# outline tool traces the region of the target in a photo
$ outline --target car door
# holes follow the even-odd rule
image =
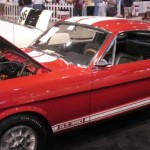
[[[94,68],[92,73],[93,81],[91,96],[90,121],[93,122],[93,121],[97,121],[123,113],[131,110],[145,105],[150,104],[150,95],[149,91],[150,87],[150,59],[131,62],[129,62],[121,64],[115,64],[116,52],[116,39],[112,42],[112,46],[109,47],[107,51],[109,51],[106,53],[110,55],[110,53],[108,52],[112,51],[111,59],[111,65],[103,65],[99,67],[94,67]],[[106,54],[102,57],[103,58],[107,55]]]

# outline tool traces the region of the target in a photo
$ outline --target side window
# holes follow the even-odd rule
[[[126,52],[133,55],[134,57],[135,55],[136,61],[144,60],[149,59],[150,59],[150,32],[138,31],[136,32],[132,32],[129,34],[127,39],[126,40],[126,49],[125,47]]]
[[[106,52],[103,56],[102,59],[106,61],[109,66],[109,64],[114,65],[118,65],[126,63],[132,63],[130,62],[140,61],[148,59],[150,59],[150,32],[146,31],[129,31],[131,32],[126,32],[118,34],[116,38],[111,44],[109,48],[108,48]]]
[[[143,59],[141,55],[135,52],[134,53],[134,48],[131,48],[128,43],[129,38],[130,40],[130,35],[132,34],[127,33],[129,34],[125,33],[122,33],[118,35],[117,38],[116,55],[114,63],[114,65],[125,64],[123,63],[128,63],[136,61],[141,60]],[[129,46],[130,48],[132,50],[129,50]]]
[[[150,59],[150,32],[138,31],[129,31],[131,32],[122,33],[118,34],[117,38],[116,39],[116,45],[114,42],[114,44],[110,49],[104,56],[103,58],[107,60],[106,61],[112,64],[112,65],[116,65],[133,62],[138,61],[147,60],[145,59]]]

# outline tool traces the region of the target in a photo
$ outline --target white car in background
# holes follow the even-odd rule
[[[39,36],[42,32],[46,30],[49,25],[49,21],[52,15],[53,11],[48,10],[44,10],[42,11],[33,9],[28,7],[24,7],[20,14],[20,16],[17,22],[17,24],[15,23],[9,22],[5,20],[0,20],[0,35],[12,43],[21,48],[26,47]]]

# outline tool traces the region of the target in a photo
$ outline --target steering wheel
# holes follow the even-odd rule
[[[91,52],[95,54],[97,51],[95,49],[89,48],[84,52],[84,54],[91,53]]]

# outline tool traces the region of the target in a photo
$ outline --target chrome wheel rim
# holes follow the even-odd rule
[[[6,131],[3,135],[0,142],[0,150],[34,150],[36,149],[37,141],[36,143],[37,139],[36,134],[34,130],[28,126],[22,125],[18,126],[17,126],[10,128],[7,132]]]

